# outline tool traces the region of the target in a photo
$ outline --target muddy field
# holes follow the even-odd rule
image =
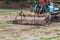
[[[18,16],[18,13],[22,10],[20,9],[0,9],[0,40],[60,40],[60,22],[49,24],[51,25],[46,25],[42,26],[38,25],[25,25],[17,24],[13,24],[9,21],[11,20],[14,20],[16,16],[17,14]],[[31,13],[29,11],[24,9],[25,10],[21,9],[25,12],[23,13]]]

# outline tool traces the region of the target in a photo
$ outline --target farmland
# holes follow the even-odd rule
[[[10,20],[14,20],[15,18],[18,14],[18,12],[19,14],[21,10],[23,10],[25,14],[26,13],[30,13],[27,9],[0,9],[0,40],[60,40],[60,22],[49,24],[51,25],[46,25],[42,26],[38,25],[27,25],[15,24],[11,23]]]

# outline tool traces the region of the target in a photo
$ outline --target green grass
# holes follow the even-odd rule
[[[6,25],[9,24],[5,21],[0,21],[0,27],[8,26]]]
[[[51,38],[44,38],[41,40],[51,40]]]
[[[60,30],[56,29],[58,30],[53,30],[56,32],[60,32]]]
[[[60,37],[56,36],[58,37],[50,38],[42,38],[42,40],[60,40]]]

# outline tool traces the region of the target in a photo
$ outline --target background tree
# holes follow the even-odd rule
[[[9,4],[9,0],[4,0],[5,4]]]

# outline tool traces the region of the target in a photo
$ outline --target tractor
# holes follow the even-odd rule
[[[60,22],[60,5],[58,3],[54,2],[53,2],[55,5],[53,14],[52,14],[47,10],[46,9],[47,6],[46,5],[44,6],[37,6],[36,10],[35,10],[33,15],[32,13],[30,14],[23,13],[23,11],[20,12],[19,15],[16,16],[15,19],[14,23],[23,24],[35,25],[40,24],[38,25],[43,24],[44,24],[44,25],[48,23],[51,23],[49,22],[53,19],[52,18],[54,19],[54,17],[57,18],[57,16]],[[33,11],[33,9],[32,9],[34,5],[35,7],[35,4],[32,6],[31,7],[31,11]],[[37,1],[35,1],[36,4]],[[51,1],[52,0],[50,0],[50,1]],[[43,8],[44,8],[44,9],[43,10]]]

